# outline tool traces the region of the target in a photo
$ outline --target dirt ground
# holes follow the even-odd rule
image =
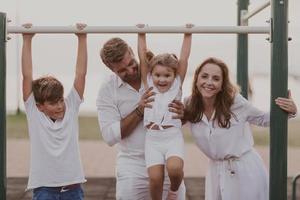
[[[101,141],[80,141],[80,150],[84,169],[86,177],[114,177],[114,168],[117,151],[117,147],[110,147]],[[30,146],[28,140],[8,139],[7,142],[7,177],[27,177],[29,172]],[[187,143],[185,146],[185,169],[184,167],[185,177],[204,177],[208,164],[208,160],[203,153],[201,153],[194,143]],[[292,177],[300,173],[300,148],[288,148],[288,176]],[[269,147],[261,146],[256,147],[267,167],[269,162]]]

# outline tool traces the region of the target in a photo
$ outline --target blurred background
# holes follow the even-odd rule
[[[73,25],[77,22],[82,22],[94,26],[133,26],[138,23],[144,23],[149,25],[174,26],[180,26],[189,23],[201,26],[235,26],[237,22],[237,1],[229,0],[225,1],[215,0],[206,1],[202,0],[190,0],[186,1],[176,0],[153,0],[149,1],[139,0],[120,1],[116,0],[88,0],[84,1],[76,0],[54,0],[50,1],[30,0],[1,0],[1,11],[7,13],[7,17],[13,21],[9,25],[19,25],[30,22],[38,26],[64,26]],[[63,82],[67,92],[73,83],[77,41],[75,36],[70,34],[41,34],[34,37],[33,45],[34,78],[48,74],[54,75]],[[230,67],[232,78],[236,80],[236,34],[194,34],[188,72],[183,91],[184,96],[190,95],[192,76],[196,66],[209,56],[213,56],[223,59]],[[270,100],[270,43],[266,41],[267,35],[259,35],[251,34],[249,38],[249,77],[253,92],[252,101],[254,105],[263,110],[269,110]],[[137,34],[89,34],[88,39],[88,49],[89,53],[87,81],[85,95],[85,101],[81,107],[81,113],[85,115],[95,115],[96,111],[95,101],[99,87],[111,73],[100,60],[99,51],[104,42],[110,38],[116,36],[122,37],[131,45],[136,52]],[[21,35],[12,34],[7,46],[7,109],[9,113],[13,113],[18,109],[24,109],[20,91],[20,52],[22,44]],[[300,91],[297,87],[300,82],[300,57],[296,55],[300,50],[300,13],[296,11],[300,6],[300,1],[289,1],[289,36],[293,38],[289,43],[289,87],[296,102],[300,104]],[[156,53],[167,52],[179,53],[182,40],[182,34],[148,34],[148,47]],[[267,26],[266,20],[270,19],[270,6],[249,20],[249,26]],[[249,6],[249,12],[266,1],[261,0],[251,0]]]
[[[37,26],[64,26],[73,25],[78,22],[93,26],[133,26],[139,23],[143,23],[152,26],[183,26],[187,23],[192,23],[198,26],[235,26],[237,22],[237,0],[185,0],[129,0],[125,1],[115,0],[50,0],[0,0],[1,12],[7,13],[7,17],[13,21],[8,24],[16,27],[29,22]],[[120,37],[127,41],[136,53],[137,39],[137,34],[88,34],[88,70],[86,88],[83,103],[80,110],[80,142],[81,154],[85,173],[87,177],[114,177],[114,167],[117,151],[116,147],[110,147],[101,140],[96,114],[96,99],[98,90],[111,73],[103,64],[99,55],[99,51],[105,41],[112,37]],[[7,113],[7,177],[23,177],[19,179],[8,178],[8,182],[11,199],[30,199],[30,194],[24,193],[28,174],[30,146],[28,139],[27,126],[21,91],[20,61],[22,42],[22,35],[10,34],[11,39],[7,43],[7,93],[6,97]],[[63,84],[67,94],[73,84],[76,56],[77,40],[74,34],[36,34],[33,40],[33,68],[34,78],[49,74],[58,78]],[[193,75],[195,68],[206,58],[212,56],[217,57],[225,61],[230,68],[232,80],[236,81],[237,39],[236,34],[194,34],[187,76],[184,83],[183,92],[184,97],[190,94]],[[270,107],[270,61],[271,57],[270,44],[266,39],[268,35],[259,35],[251,34],[249,38],[249,79],[253,93],[250,99],[255,106],[264,111],[268,111]],[[299,109],[300,103],[300,58],[299,54],[300,50],[300,1],[293,0],[289,2],[289,37],[293,38],[289,43],[289,52],[288,62],[289,73],[288,86]],[[201,182],[186,181],[188,192],[196,185],[195,192],[203,197],[204,192],[198,188],[199,183],[203,189],[203,179],[207,166],[207,159],[197,148],[186,128],[184,128],[186,145],[185,177],[202,177]],[[299,113],[297,118],[289,121],[288,175],[292,177],[300,172],[300,120]],[[155,53],[170,52],[179,54],[182,40],[182,34],[148,34],[148,47]],[[253,127],[255,144],[266,165],[269,164],[269,129]],[[269,26],[266,22],[270,17],[270,6],[249,20],[249,26]],[[97,199],[101,199],[100,193],[114,195],[114,191],[107,192],[113,188],[115,183],[95,183],[89,179],[88,184],[97,185]],[[250,0],[249,12],[267,1],[260,0]],[[102,191],[98,188],[105,185],[109,188]],[[200,199],[198,195],[195,199]]]

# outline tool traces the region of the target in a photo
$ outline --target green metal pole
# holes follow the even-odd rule
[[[237,82],[238,84],[241,88],[241,94],[246,98],[248,98],[248,34],[238,34],[237,37]],[[241,11],[244,10],[248,10],[249,0],[238,0],[238,6],[237,13],[238,11],[237,17],[238,15],[237,24],[241,26],[241,20],[240,22],[241,15]]]
[[[0,186],[0,199],[2,200],[6,200],[6,94],[6,41],[6,14],[4,13],[0,13],[0,149],[1,153],[0,154],[0,179],[1,177]]]
[[[271,23],[272,27],[271,40],[271,110],[270,143],[270,200],[287,200],[287,114],[275,104],[275,99],[278,97],[287,97],[288,64],[288,0],[271,0]]]

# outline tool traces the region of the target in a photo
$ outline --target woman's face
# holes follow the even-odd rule
[[[215,100],[217,94],[221,91],[223,82],[222,70],[221,69],[218,65],[211,63],[207,63],[209,64],[204,65],[198,75],[196,84],[197,88],[205,100],[206,99]]]

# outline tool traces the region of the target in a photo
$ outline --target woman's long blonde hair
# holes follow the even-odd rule
[[[215,110],[215,114],[213,120],[217,120],[218,126],[225,128],[229,128],[231,124],[230,121],[231,117],[235,117],[230,109],[234,101],[234,97],[238,91],[238,87],[232,84],[229,78],[229,71],[227,65],[222,61],[214,57],[210,57],[201,63],[195,71],[194,76],[192,88],[192,94],[186,103],[185,114],[185,119],[193,123],[197,123],[197,122],[201,121],[205,108],[204,110],[203,98],[197,87],[198,76],[202,69],[206,64],[214,64],[220,67],[222,74],[222,84],[221,91],[217,94],[216,99],[214,104]]]

